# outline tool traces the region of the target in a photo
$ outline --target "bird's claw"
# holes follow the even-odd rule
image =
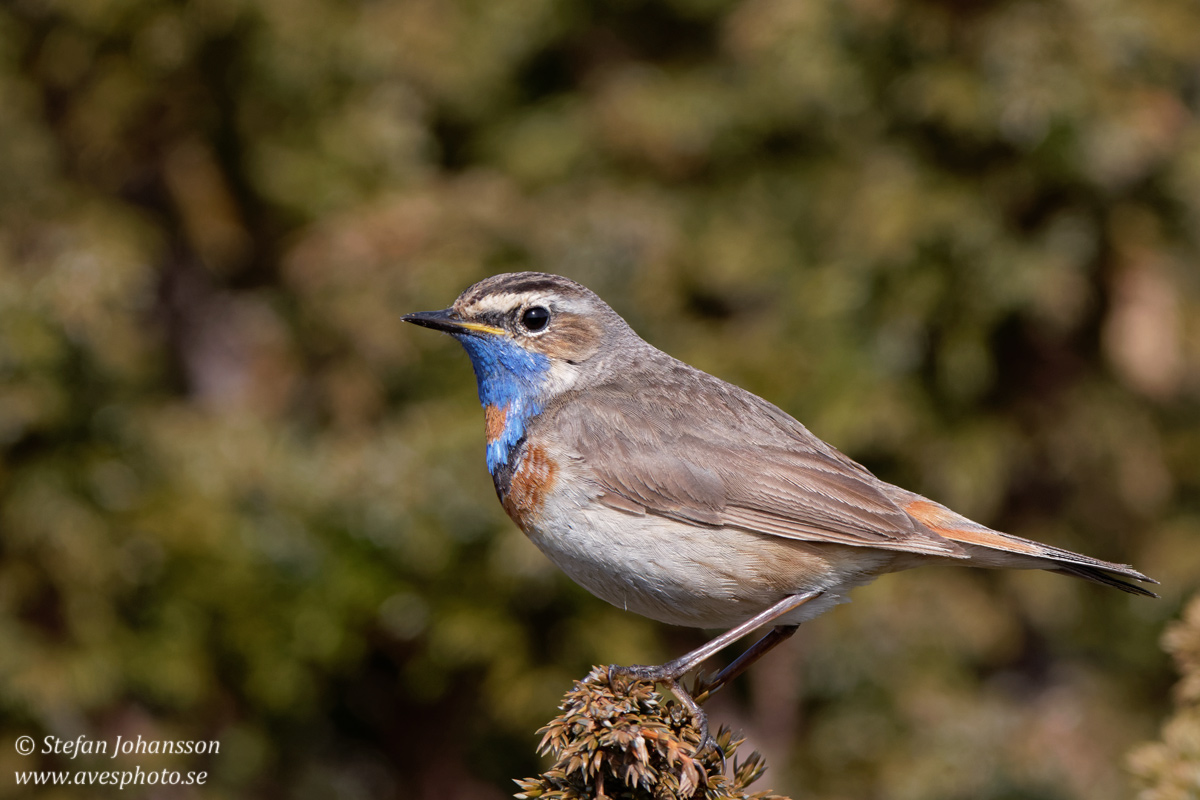
[[[608,676],[610,683],[614,677],[620,676],[661,683],[667,686],[692,716],[693,723],[700,733],[699,741],[693,754],[698,759],[710,748],[719,756],[723,770],[725,766],[724,753],[715,739],[710,734],[707,715],[692,694],[679,683],[680,673],[675,662],[669,662],[660,666],[631,665],[633,666],[609,665]],[[707,687],[702,678],[697,678],[697,686]],[[701,699],[706,699],[709,691],[705,688]]]

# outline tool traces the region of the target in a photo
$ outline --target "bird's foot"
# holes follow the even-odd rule
[[[663,684],[668,687],[692,716],[694,723],[700,734],[700,740],[693,755],[698,757],[711,747],[720,758],[724,769],[724,753],[710,734],[707,715],[689,691],[683,687],[679,680],[683,673],[679,668],[680,665],[677,660],[658,666],[635,665],[631,666],[610,665],[609,670],[609,680],[616,676],[624,676]]]
[[[609,665],[609,675],[621,675],[654,682],[664,682],[677,680],[687,672],[691,665],[687,664],[684,659],[676,659],[657,666],[639,665],[624,666],[618,665]]]

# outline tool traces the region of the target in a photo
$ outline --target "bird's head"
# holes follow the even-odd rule
[[[451,307],[439,311],[411,313],[403,317],[405,321],[451,334],[464,346],[474,366],[482,405],[505,408],[515,400],[539,404],[575,386],[593,372],[614,339],[633,335],[625,322],[594,293],[574,281],[547,273],[524,272],[497,275],[474,284],[462,293]]]

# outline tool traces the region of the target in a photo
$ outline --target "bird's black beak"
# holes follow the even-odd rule
[[[444,310],[411,313],[403,316],[401,320],[417,325],[452,334],[458,334],[469,333],[502,335],[506,333],[503,329],[462,319],[450,308]]]
[[[457,319],[450,308],[436,311],[417,312],[404,315],[401,320],[411,323],[436,330],[448,332],[456,328]]]

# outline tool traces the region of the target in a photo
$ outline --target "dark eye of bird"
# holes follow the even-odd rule
[[[536,306],[526,309],[521,317],[521,323],[524,328],[531,332],[538,332],[545,328],[548,323],[550,317],[550,313],[548,309],[542,306]]]

